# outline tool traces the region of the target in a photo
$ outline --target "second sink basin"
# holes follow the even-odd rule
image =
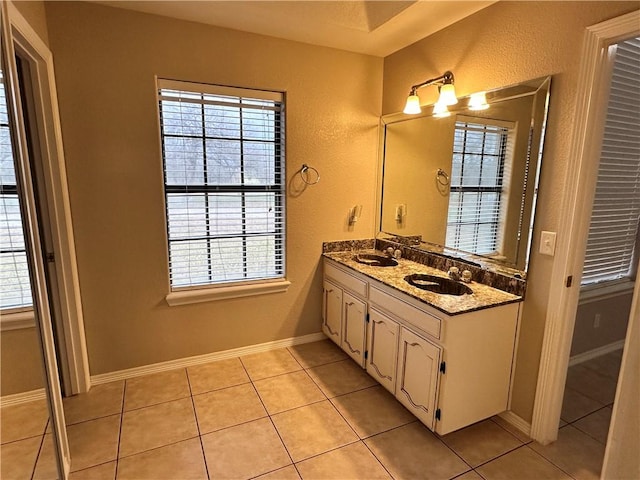
[[[447,278],[425,274],[414,274],[408,275],[404,278],[406,282],[418,288],[440,294],[453,295],[459,296],[466,294],[472,294],[473,292],[467,285]]]
[[[382,267],[386,267],[397,266],[398,262],[394,259],[382,255],[374,254],[358,254],[353,257],[354,261],[365,265]]]

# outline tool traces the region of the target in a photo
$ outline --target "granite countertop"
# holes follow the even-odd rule
[[[471,282],[467,284],[474,293],[459,296],[439,294],[417,288],[404,281],[405,276],[418,273],[432,275],[447,278],[446,272],[402,258],[398,260],[398,265],[393,267],[379,267],[362,264],[353,260],[354,254],[350,251],[324,253],[323,256],[333,260],[355,271],[411,296],[449,315],[455,315],[511,303],[522,301],[522,297],[476,282]],[[380,251],[368,250],[358,250],[359,254],[372,253],[383,255]]]

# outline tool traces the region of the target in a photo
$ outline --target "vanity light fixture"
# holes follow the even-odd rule
[[[440,95],[436,105],[441,105],[438,108],[442,110],[442,107],[448,111],[447,106],[456,104],[458,102],[454,86],[454,77],[452,72],[446,71],[443,75],[412,86],[403,112],[406,114],[421,114],[420,101],[417,90],[425,86],[438,85]]]
[[[436,102],[433,106],[433,117],[440,118],[442,118],[447,117],[451,115],[450,111],[448,109],[447,105],[439,102]]]
[[[489,108],[489,104],[487,103],[486,96],[485,92],[479,92],[471,95],[468,102],[468,106],[469,110],[477,111],[481,110],[485,110]]]

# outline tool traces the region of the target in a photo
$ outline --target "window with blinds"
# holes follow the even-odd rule
[[[640,37],[619,43],[616,47],[608,107],[605,123],[599,170],[588,240],[582,281],[583,285],[622,279],[629,276],[635,248],[640,248],[637,231],[640,217]]]
[[[163,80],[158,80],[158,88],[167,218],[170,282],[172,288],[283,278],[285,270],[285,217],[284,102],[282,93]]]
[[[502,235],[501,206],[504,193],[503,182],[510,144],[511,132],[515,126],[504,122],[481,119],[468,119],[459,115],[455,125],[448,216],[446,235],[446,245],[469,252],[485,255],[498,253]]]
[[[32,307],[32,297],[19,201],[11,140],[3,75],[0,70],[0,309],[14,309]]]

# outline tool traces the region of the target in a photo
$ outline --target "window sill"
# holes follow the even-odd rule
[[[165,297],[169,306],[178,306],[204,302],[221,300],[266,294],[279,293],[286,292],[291,283],[286,280],[278,280],[278,281],[244,284],[196,289],[183,290],[171,292]]]
[[[587,285],[581,287],[579,298],[579,303],[582,304],[594,302],[634,292],[635,282],[628,279],[624,280],[618,280],[596,284]]]
[[[0,319],[0,331],[5,331],[32,328],[36,326],[35,321],[35,315],[33,309],[3,313],[2,312]]]

